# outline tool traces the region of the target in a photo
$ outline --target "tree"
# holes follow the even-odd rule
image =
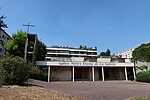
[[[42,61],[45,60],[46,52],[46,46],[45,45],[42,41],[38,41],[38,48],[37,59],[38,61]]]
[[[0,28],[7,28],[7,24],[4,24],[6,23],[2,20],[6,18],[5,16],[0,16]]]
[[[24,51],[26,38],[26,33],[21,30],[19,31],[18,31],[12,35],[13,39],[14,40],[9,40],[6,44],[5,48],[6,50],[6,54],[16,56],[22,57],[23,59],[24,55]]]
[[[24,52],[26,39],[27,35],[25,31],[24,33],[21,29],[20,31],[18,31],[12,35],[13,38],[14,39],[7,42],[5,47],[6,51],[7,56],[8,55],[17,56],[24,58]],[[37,43],[38,41],[38,45],[37,50],[38,48],[37,52],[38,51],[36,54],[37,59],[35,60],[39,59],[37,60],[45,60],[46,48],[45,44],[38,40]],[[31,62],[33,61],[28,61]],[[30,44],[29,45],[30,47]]]
[[[110,51],[108,48],[106,52],[102,52],[101,51],[100,56],[110,56],[111,51]]]
[[[106,56],[110,56],[110,52],[112,52],[108,49],[107,48],[106,55]]]
[[[106,56],[106,53],[105,52],[101,52],[100,55],[101,56]]]
[[[146,62],[150,62],[150,43],[146,43],[148,44],[143,44],[136,48],[135,49],[132,53],[133,59],[133,61],[137,61]]]

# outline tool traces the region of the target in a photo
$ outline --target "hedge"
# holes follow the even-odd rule
[[[145,82],[150,83],[150,71],[144,71],[137,73],[136,77],[136,81],[141,82]]]

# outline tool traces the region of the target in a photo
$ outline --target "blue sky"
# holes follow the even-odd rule
[[[38,34],[39,39],[43,41],[47,46],[56,45],[68,46],[75,47],[79,47],[79,45],[86,45],[90,47],[94,47],[97,46],[99,52],[104,51],[108,48],[111,50],[112,54],[122,51],[140,44],[144,42],[148,42],[150,38],[150,0],[0,0],[0,5],[1,9],[0,11],[0,15],[4,15],[8,18],[4,20],[8,25],[8,29],[5,29],[10,35],[17,31],[21,29],[26,32],[27,27],[23,27],[22,24],[26,24],[29,22],[36,26],[30,29],[30,33],[34,33]]]

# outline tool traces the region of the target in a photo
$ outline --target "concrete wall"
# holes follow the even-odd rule
[[[139,62],[135,63],[135,66],[138,66],[136,69],[136,73],[140,72],[141,71],[143,70],[140,70],[139,66],[140,68],[141,67],[143,69],[142,66],[147,66],[147,70],[150,70],[150,62],[141,62],[137,61]],[[145,68],[144,70],[146,70]]]
[[[112,60],[109,58],[97,58],[97,62],[110,62]]]
[[[84,57],[71,57],[71,60],[74,62],[83,62],[84,61]]]
[[[67,66],[63,67],[62,66],[60,67],[53,67],[52,65],[51,70],[51,80],[54,81],[59,81],[57,80],[66,81],[71,81],[72,79],[72,73],[71,68],[73,67],[65,67]]]

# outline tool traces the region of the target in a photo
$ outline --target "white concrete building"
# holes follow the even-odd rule
[[[125,59],[126,61],[127,62],[131,62],[132,57],[132,53],[135,49],[136,48],[140,46],[139,44],[138,46],[125,50],[119,53],[114,54],[122,58],[127,58]],[[144,65],[146,69],[143,70],[150,70],[150,62],[140,62],[138,61],[135,63],[136,69],[137,74],[138,72],[142,71],[141,68],[142,70]],[[150,43],[150,42],[144,42],[146,43],[142,43],[145,44]]]
[[[132,48],[131,48],[121,52],[114,54],[122,58],[124,58],[131,59],[132,57],[132,53],[136,47]]]
[[[0,28],[0,56],[4,56],[5,54],[5,48],[4,47],[6,43],[8,40],[12,40],[12,39],[4,30]]]
[[[38,66],[48,67],[48,82],[53,81],[96,81],[115,80],[131,80],[135,78],[135,71],[134,64],[129,62],[125,62],[125,60],[124,58],[120,58],[116,56],[106,57],[97,58],[97,50],[96,48],[92,49],[85,49],[62,47],[47,47],[47,55],[46,57],[47,61],[37,61],[36,64]]]
[[[132,63],[122,63],[104,62],[62,62],[44,61],[38,61],[37,60],[36,65],[41,66],[47,66],[48,68],[48,82],[53,81],[88,81],[97,81],[114,80],[130,80],[134,78],[135,78],[135,73],[134,64]]]
[[[133,52],[135,48],[139,47],[141,44],[139,45],[134,47],[123,51],[115,54],[116,55],[122,58],[124,58],[131,59],[132,57],[132,52]],[[143,43],[146,44],[150,42],[148,42]]]
[[[97,56],[97,48],[81,48],[83,49],[78,48],[59,46],[52,46],[50,47],[45,48],[47,49],[47,51],[46,60],[49,61],[90,61],[92,59],[93,61],[94,57],[96,61]]]

